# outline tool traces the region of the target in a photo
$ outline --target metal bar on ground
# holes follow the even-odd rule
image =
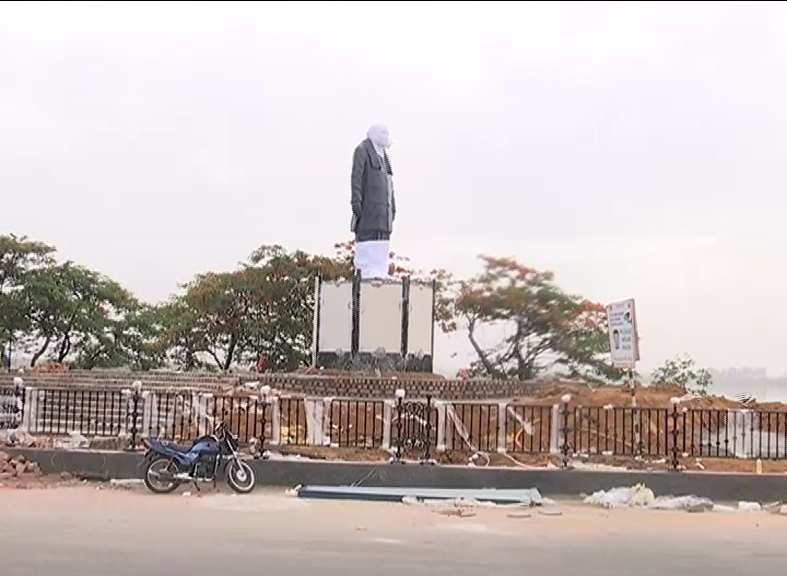
[[[417,500],[451,500],[462,499],[499,504],[522,504],[541,505],[543,501],[540,493],[537,488],[525,489],[464,489],[418,488],[330,486],[305,486],[297,489],[297,494],[300,498],[323,499],[354,500],[388,502],[398,502],[407,497],[413,498]]]

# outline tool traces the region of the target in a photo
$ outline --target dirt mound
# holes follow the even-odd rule
[[[519,398],[515,401],[530,404],[560,404],[563,395],[571,394],[571,406],[604,406],[631,407],[631,390],[627,387],[615,386],[592,387],[587,384],[562,380],[556,381],[543,381],[539,390],[531,397]],[[636,390],[637,407],[650,408],[669,408],[673,397],[681,398],[681,407],[722,410],[733,409],[787,410],[787,404],[776,402],[743,404],[735,400],[718,396],[693,396],[680,387],[660,387],[638,386]]]

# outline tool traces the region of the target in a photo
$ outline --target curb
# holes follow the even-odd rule
[[[767,502],[787,500],[787,474],[739,474],[674,472],[550,470],[453,466],[394,465],[386,463],[359,463],[298,460],[250,460],[260,486],[291,487],[301,485],[392,487],[453,488],[476,489],[488,488],[511,489],[537,488],[543,496],[576,496],[617,487],[643,483],[657,495],[697,495],[717,501],[746,501]],[[3,448],[4,452],[13,456],[22,455],[38,463],[45,474],[57,474],[65,472],[84,479],[100,480],[140,478],[142,455],[138,453],[86,450],[73,451]]]

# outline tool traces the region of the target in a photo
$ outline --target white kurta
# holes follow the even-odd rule
[[[354,260],[354,266],[361,274],[361,278],[377,278],[375,279],[387,278],[389,274],[389,251],[390,241],[386,240],[358,242],[355,247]]]

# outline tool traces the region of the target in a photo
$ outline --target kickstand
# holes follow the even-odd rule
[[[196,479],[192,479],[193,484],[197,492],[200,492],[200,488]]]

